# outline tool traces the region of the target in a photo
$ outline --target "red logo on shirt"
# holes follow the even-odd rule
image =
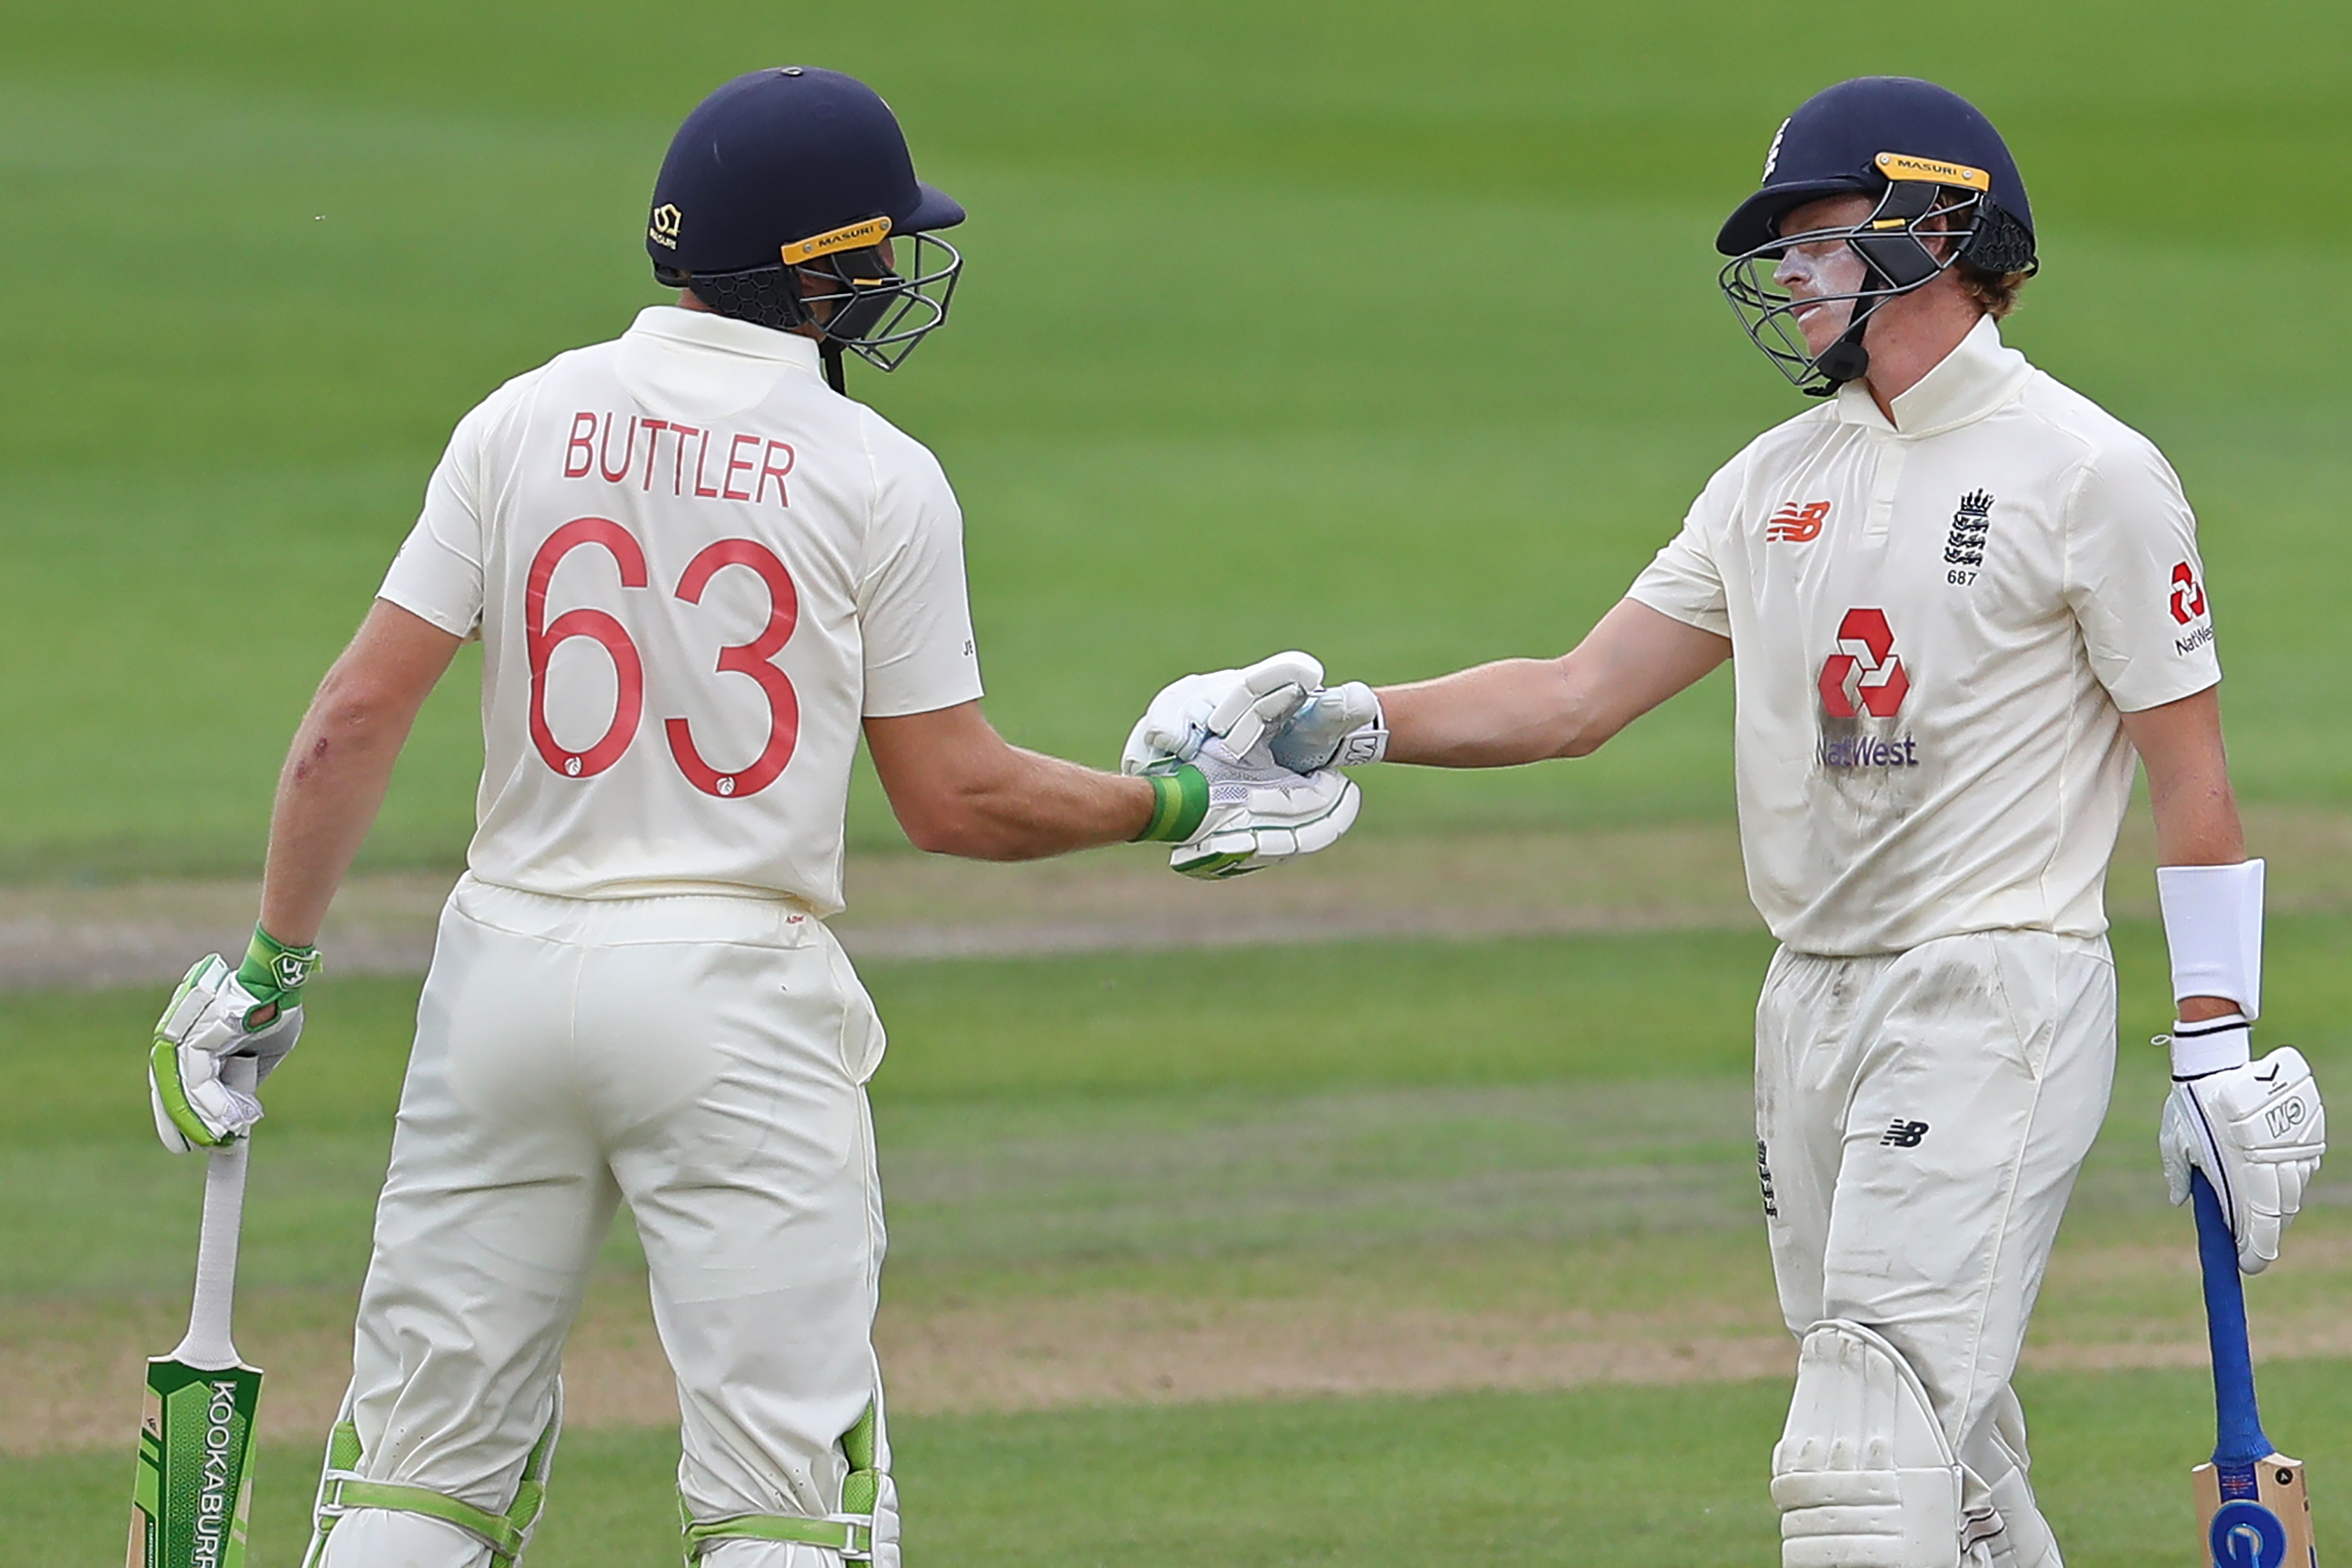
[[[1832,508],[1832,502],[1824,500],[1802,504],[1789,502],[1774,514],[1766,531],[1766,540],[1797,543],[1811,542],[1819,536]]]
[[[2206,613],[2206,598],[2190,563],[2184,561],[2175,566],[2171,574],[2170,611],[2177,622],[2184,626]]]
[[[1818,685],[1826,715],[1848,720],[1864,713],[1880,719],[1895,717],[1907,694],[1909,682],[1899,658],[1893,654],[1894,635],[1882,609],[1859,607],[1846,612],[1838,630],[1838,650],[1824,661]]]

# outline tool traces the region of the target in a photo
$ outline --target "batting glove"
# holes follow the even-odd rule
[[[2326,1148],[2324,1107],[2310,1068],[2298,1049],[2283,1046],[2261,1058],[2193,1077],[2176,1079],[2160,1120],[2159,1148],[2170,1200],[2177,1206],[2189,1202],[2191,1168],[2204,1171],[2229,1214],[2242,1273],[2258,1274],[2278,1257],[2283,1232],[2299,1209],[2302,1194],[2318,1168]],[[2211,1023],[2189,1027],[2210,1032]]]
[[[1180,874],[1205,879],[1224,879],[1255,871],[1329,847],[1351,827],[1360,808],[1360,793],[1355,783],[1333,770],[1302,775],[1270,761],[1262,746],[1244,757],[1235,755],[1225,742],[1213,738],[1202,742],[1193,762],[1151,776],[1165,795],[1169,784],[1199,800],[1199,810],[1155,813],[1154,823],[1169,818],[1161,836],[1176,842],[1169,863]]]
[[[1244,668],[1184,676],[1157,694],[1131,731],[1122,759],[1123,772],[1144,774],[1165,763],[1194,762],[1205,742],[1222,740],[1236,758],[1249,752],[1268,732],[1276,731],[1303,706],[1323,679],[1322,666],[1309,655],[1295,651],[1278,654]]]
[[[224,1077],[223,1065],[233,1058],[251,1058],[256,1088],[296,1046],[301,1026],[300,990],[320,965],[317,948],[288,949],[257,928],[244,963],[233,972],[218,954],[208,955],[190,969],[156,1025],[149,1062],[151,1106],[159,1137],[166,1148],[179,1153],[231,1143],[247,1134],[264,1113],[256,1094],[235,1087]]]
[[[1298,773],[1311,773],[1326,768],[1367,765],[1385,759],[1389,739],[1381,705],[1370,685],[1353,680],[1337,687],[1315,689],[1303,705],[1273,732],[1269,749],[1275,761]]]

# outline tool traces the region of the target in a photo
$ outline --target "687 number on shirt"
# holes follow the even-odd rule
[[[547,620],[548,588],[561,562],[574,550],[593,546],[611,554],[624,589],[648,589],[650,576],[643,546],[625,527],[606,518],[582,516],[554,530],[534,556],[527,577],[524,607],[526,654],[530,681],[530,733],[546,765],[568,778],[590,778],[608,770],[628,751],[642,723],[645,670],[640,652],[617,617],[599,608],[577,607]],[[720,647],[715,670],[750,678],[765,695],[769,720],[768,736],[756,760],[742,769],[724,773],[709,764],[698,748],[688,720],[675,716],[663,721],[668,750],[679,772],[697,790],[716,798],[743,798],[772,784],[791,760],[798,738],[799,705],[792,681],[772,661],[792,637],[798,618],[797,590],[785,566],[772,550],[753,540],[731,537],[709,545],[691,559],[672,593],[687,604],[698,604],[715,575],[728,568],[746,568],[764,583],[770,603],[767,625],[751,642]],[[559,744],[546,717],[549,663],[556,648],[574,637],[595,641],[614,664],[616,697],[613,716],[602,737],[583,750]]]

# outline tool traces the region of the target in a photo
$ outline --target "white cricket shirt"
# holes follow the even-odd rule
[[[795,897],[827,915],[841,908],[841,850],[847,784],[862,717],[929,712],[982,693],[968,606],[958,505],[932,455],[872,411],[827,389],[813,341],[667,305],[645,310],[621,339],[566,353],[500,388],[460,422],[429,485],[422,514],[383,583],[380,596],[457,636],[479,633],[485,650],[482,710],[487,754],[468,865],[480,879],[536,892],[588,898],[730,889]]]
[[[2189,696],[2221,679],[2191,513],[2175,475],[2150,442],[2005,348],[1990,318],[1895,405],[1892,426],[1859,385],[1763,435],[1717,473],[1630,596],[1733,642],[1738,801],[1750,895],[1776,937],[1792,949],[1828,955],[1896,952],[1944,935],[2011,927],[2090,936],[2105,931],[2105,874],[2127,804],[2135,763],[2119,716]]]

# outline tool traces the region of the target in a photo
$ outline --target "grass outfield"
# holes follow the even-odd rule
[[[1192,1251],[1165,1233],[1179,1197],[1203,1183],[1223,1203],[1285,1184],[1284,1159],[1307,1160],[1311,1184],[1395,1180],[1402,1192],[1475,1171],[1696,1163],[1724,1177],[1730,1215],[1746,1222],[1748,1018],[1770,943],[1759,935],[1702,932],[1469,943],[1370,943],[1249,951],[867,965],[893,1043],[874,1090],[886,1181],[908,1183],[894,1225],[893,1268]],[[179,1293],[202,1182],[151,1143],[139,1052],[159,996],[137,993],[0,994],[0,1186],[28,1197],[0,1211],[0,1300]],[[243,1278],[253,1288],[355,1284],[411,1026],[415,982],[322,980],[301,1052],[271,1085],[267,1149],[251,1200]],[[2323,1078],[2352,1070],[2352,972],[2342,963],[2352,916],[2279,917],[2268,935],[2265,1035],[2300,1042]],[[2164,1078],[2160,1052],[2126,1046],[2107,1134],[2086,1178],[2086,1205],[2146,1209],[2155,1178],[2145,1151]],[[2126,1043],[2164,1026],[2160,936],[2151,922],[2125,922],[2116,931]],[[1241,1254],[1311,1241],[1328,1215],[1306,1205],[1272,1227],[1229,1234],[1209,1250]],[[1066,1247],[1015,1225],[1018,1244],[987,1245],[993,1210],[1034,1217],[1044,1205],[1087,1232]],[[1311,1120],[1321,1141],[1286,1148],[1277,1133],[1286,1118]],[[1624,1226],[1639,1229],[1646,1188],[1622,1194]],[[1105,1205],[1159,1190],[1164,1207]],[[1047,1152],[1018,1178],[1024,1147]],[[1122,1235],[1119,1212],[1139,1216],[1140,1234]],[[1698,1132],[1676,1132],[1678,1101]],[[1061,1181],[1045,1199],[1037,1171]]]
[[[729,73],[786,57],[831,61],[866,73],[905,112],[923,166],[972,208],[958,321],[900,376],[858,388],[938,447],[963,492],[992,713],[1018,739],[1105,762],[1142,700],[1167,676],[1297,642],[1373,679],[1564,645],[1619,593],[1716,464],[1798,404],[1736,332],[1715,290],[1709,238],[1790,104],[1841,74],[1896,68],[1943,77],[1978,98],[2011,133],[2032,183],[2048,261],[2013,333],[2041,361],[2165,443],[2204,514],[2242,787],[2272,799],[2344,800],[2352,772],[2339,721],[2352,682],[2330,634],[2352,546],[2338,525],[2352,300],[2336,282],[2347,210],[2307,196],[2305,170],[2344,163],[2352,23],[2340,6],[2054,0],[1987,26],[1830,0],[1796,20],[1718,0],[1626,6],[1463,0],[1433,27],[1423,7],[1259,0],[1099,7],[1047,0],[796,15],[722,0],[682,35],[611,2],[320,8],[278,0],[110,0],[0,18],[0,185],[38,232],[0,259],[0,288],[28,304],[0,322],[0,519],[13,565],[0,587],[0,727],[38,762],[0,772],[0,876],[246,869],[257,865],[268,784],[295,712],[392,554],[447,427],[503,377],[620,327],[653,290],[635,236],[658,150],[685,106]],[[1466,780],[1384,774],[1366,831],[1707,816],[1729,809],[1720,679],[1583,765]],[[370,855],[375,863],[451,862],[466,833],[475,755],[465,668],[427,714]],[[856,807],[860,843],[897,841],[869,789]]]
[[[1693,934],[868,966],[896,1039],[876,1094],[894,1230],[886,1319],[948,1333],[953,1356],[1048,1356],[1087,1348],[1130,1355],[1153,1338],[1231,1357],[1234,1327],[1333,1332],[1392,1364],[1362,1368],[1371,1387],[1479,1334],[1523,1334],[1530,1356],[1573,1338],[1669,1347],[1778,1333],[1753,1210],[1744,1030],[1767,945],[1748,934]],[[975,1561],[1016,1537],[1037,1563],[1175,1561],[1422,1563],[1435,1542],[1497,1562],[1752,1563],[1772,1537],[1760,1477],[1785,1391],[1766,1382],[1113,1407],[1160,1395],[1107,1384],[1051,1403],[1107,1407],[903,1415],[900,1467],[928,1561]],[[198,1182],[148,1141],[135,1050],[154,995],[0,995],[0,1184],[18,1198],[0,1218],[0,1373],[39,1409],[66,1367],[100,1367],[107,1402],[135,1404],[135,1357],[167,1344],[183,1305]],[[2112,1115],[2084,1178],[2043,1299],[2030,1382],[2042,1473],[2074,1562],[2144,1564],[2179,1554],[2188,1467],[2210,1436],[2199,1373],[2147,1350],[2195,1344],[2197,1303],[2185,1220],[2163,1205],[2149,1145],[2161,1058],[2127,1048]],[[241,1335],[285,1408],[331,1395],[400,1067],[413,983],[325,981],[307,1043],[273,1090],[248,1219]],[[569,1438],[541,1562],[552,1567],[654,1561],[668,1550],[669,1435],[609,1424]],[[101,1419],[58,1452],[0,1436],[0,1513],[78,1562],[112,1542],[127,1458]],[[2271,933],[2269,1019],[2331,1076],[2352,1069],[2352,974],[2340,963],[2352,916],[2282,917]],[[2342,1182],[2322,1182],[2281,1266],[2251,1291],[2263,1344],[2341,1346],[2341,1299],[2352,1281],[2352,1215]],[[2326,1473],[2352,1457],[2346,1363],[2315,1360],[2268,1374],[2273,1429]],[[287,1441],[265,1453],[257,1529],[265,1563],[290,1557],[309,1486],[309,1447]],[[2142,921],[2117,931],[2127,1041],[2162,1022],[2158,933]],[[625,1235],[609,1250],[604,1291],[642,1293]],[[971,1337],[973,1323],[1034,1324],[1045,1342]],[[2323,1531],[2352,1524],[2323,1486]]]
[[[1741,1568],[1770,1560],[1777,1531],[1762,1481],[1787,1395],[1776,1383],[1217,1405],[1178,1410],[1108,1410],[895,1423],[909,1561],[938,1565],[1015,1560],[1027,1568],[1173,1568],[1207,1560],[1240,1565],[1345,1563],[1363,1568],[1415,1568],[1439,1558],[1492,1563]],[[2129,1568],[2194,1560],[2187,1469],[2209,1437],[2210,1386],[2197,1372],[2034,1377],[2022,1389],[2038,1422],[2036,1481],[2071,1564]],[[677,1549],[669,1434],[621,1431],[570,1434],[564,1440],[531,1568],[631,1568],[671,1561]],[[57,1562],[98,1562],[119,1544],[130,1464],[126,1454],[0,1462],[0,1513]],[[2334,1362],[2281,1367],[2267,1399],[2271,1421],[2323,1479],[2313,1489],[2320,1541],[2340,1541],[2352,1526],[2352,1505],[2325,1480],[2352,1465],[2342,1412],[2352,1399],[2352,1364]],[[280,1446],[263,1449],[257,1467],[253,1561],[292,1563],[306,1540],[316,1455]]]

